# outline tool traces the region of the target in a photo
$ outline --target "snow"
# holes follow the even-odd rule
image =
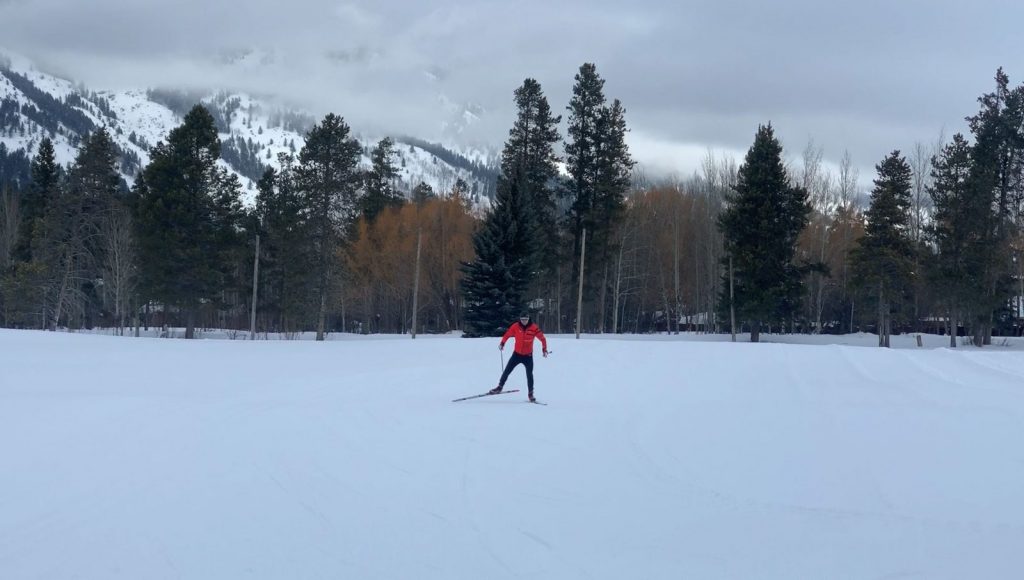
[[[549,336],[552,357],[536,362],[537,394],[547,407],[524,404],[525,392],[452,404],[449,400],[491,388],[501,369],[496,339],[332,336],[333,341],[184,341],[0,330],[0,577],[5,578],[841,578],[1018,579],[1024,557],[1024,356],[1019,339],[991,349],[884,349],[822,344],[731,344],[696,335],[638,338]],[[521,368],[508,387],[525,388]],[[827,337],[792,337],[793,342],[825,342]],[[867,345],[875,337],[861,335],[848,342]]]
[[[117,117],[125,133],[124,142],[130,144],[126,137],[133,132],[151,146],[166,140],[168,133],[181,123],[181,119],[166,107],[148,99],[146,92],[139,90],[101,92],[100,96],[107,99],[111,109]],[[148,160],[148,153],[139,148],[133,147],[143,158]]]

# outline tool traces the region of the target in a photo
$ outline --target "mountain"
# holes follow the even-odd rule
[[[29,163],[44,136],[53,139],[58,162],[65,166],[73,162],[79,144],[88,133],[106,126],[118,149],[123,177],[131,185],[138,171],[148,163],[150,149],[178,125],[194,103],[203,103],[215,118],[222,143],[222,165],[240,177],[246,202],[252,202],[256,182],[267,167],[279,167],[280,154],[297,154],[305,144],[304,136],[318,119],[304,112],[277,106],[254,95],[224,91],[194,92],[162,89],[109,91],[95,90],[37,69],[31,61],[17,55],[0,55],[0,182],[26,183]],[[492,196],[497,173],[497,154],[484,148],[466,148],[450,142],[442,144],[412,137],[395,137],[402,190],[409,191],[422,180],[438,192],[450,191],[457,179],[466,180],[474,199],[483,204]],[[362,165],[370,167],[369,152],[381,136],[362,135],[355,126],[352,130],[363,145]],[[469,107],[458,115],[464,124],[473,122]],[[440,121],[446,129],[454,128],[449,119]]]

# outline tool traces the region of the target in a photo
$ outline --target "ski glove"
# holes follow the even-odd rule
[[[548,352],[545,348],[543,351],[543,357],[547,358],[549,353]]]

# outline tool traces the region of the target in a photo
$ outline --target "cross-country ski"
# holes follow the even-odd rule
[[[500,392],[494,393],[490,392],[459,398],[452,400],[452,402],[457,402],[491,396],[514,393],[519,392],[519,389],[513,389],[511,390],[507,390]]]

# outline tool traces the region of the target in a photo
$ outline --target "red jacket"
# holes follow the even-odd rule
[[[537,324],[531,322],[525,327],[518,321],[511,325],[502,338],[501,343],[502,347],[511,338],[515,338],[515,353],[526,356],[531,356],[533,351],[533,343],[535,338],[539,338],[542,344],[545,353],[547,350],[546,338]]]

